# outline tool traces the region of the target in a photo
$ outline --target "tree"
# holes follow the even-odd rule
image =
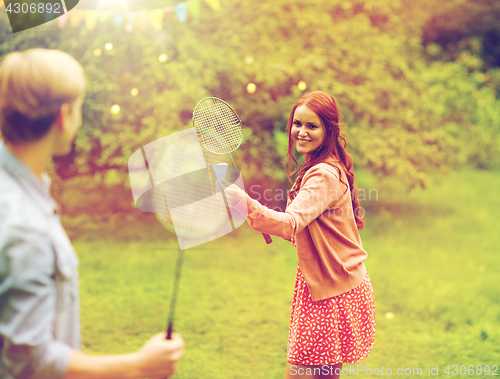
[[[498,120],[500,107],[494,89],[475,71],[469,71],[475,55],[449,62],[432,58],[437,45],[422,46],[425,41],[424,28],[440,11],[438,3],[378,0],[372,2],[329,0],[234,0],[222,2],[222,10],[215,12],[203,2],[199,19],[191,16],[185,24],[172,17],[159,33],[150,28],[144,33],[126,33],[110,20],[98,23],[95,30],[89,31],[84,24],[59,31],[55,23],[38,27],[36,32],[8,36],[1,45],[1,53],[38,46],[62,49],[77,57],[83,63],[89,82],[84,111],[84,122],[73,154],[58,162],[57,173],[68,180],[64,186],[96,191],[94,201],[101,204],[93,210],[101,215],[106,208],[116,212],[130,209],[127,168],[127,161],[132,152],[155,139],[191,126],[192,111],[199,100],[207,96],[221,97],[231,104],[245,124],[244,144],[233,154],[248,184],[284,185],[285,178],[280,166],[287,141],[283,131],[292,105],[303,92],[297,88],[298,81],[305,81],[308,90],[324,90],[336,98],[343,114],[348,143],[358,167],[366,167],[378,176],[399,178],[407,188],[425,185],[430,171],[444,171],[470,162],[485,167],[499,156]],[[498,72],[494,70],[487,74],[491,81],[499,82]],[[246,86],[255,83],[256,91],[249,94]],[[4,35],[9,28],[4,20],[0,25]],[[103,48],[108,42],[114,45],[110,51]],[[115,196],[120,189],[128,195]],[[448,0],[446,7],[456,3]],[[76,203],[69,210],[78,208]]]

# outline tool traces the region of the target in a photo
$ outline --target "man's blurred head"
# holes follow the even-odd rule
[[[6,142],[14,145],[36,141],[44,137],[54,124],[64,125],[64,136],[59,136],[58,149],[55,153],[64,154],[68,148],[81,123],[81,107],[85,93],[86,81],[82,67],[73,57],[62,51],[37,48],[8,54],[0,65],[0,123],[2,135]]]

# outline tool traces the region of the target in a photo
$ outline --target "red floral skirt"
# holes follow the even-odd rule
[[[313,303],[307,284],[298,266],[290,320],[287,355],[287,361],[294,364],[309,365],[333,365],[339,363],[355,363],[367,357],[373,346],[375,335],[375,307],[373,290],[368,274],[363,282],[357,287],[346,293]]]

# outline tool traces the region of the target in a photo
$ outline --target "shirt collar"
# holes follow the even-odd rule
[[[51,181],[49,176],[44,173],[40,179],[22,162],[8,150],[3,141],[0,141],[0,167],[7,171],[10,177],[19,184],[22,188],[41,208],[45,212],[49,214],[53,214],[57,212],[57,205],[50,195],[50,187]]]

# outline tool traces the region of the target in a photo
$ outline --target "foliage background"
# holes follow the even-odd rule
[[[68,24],[61,31],[54,22],[14,35],[10,34],[6,15],[0,20],[0,32],[4,36],[0,48],[0,55],[32,47],[56,48],[69,52],[83,63],[88,79],[88,89],[84,110],[84,122],[72,154],[57,161],[54,194],[63,205],[67,227],[73,232],[105,227],[117,229],[121,222],[144,217],[133,210],[127,174],[127,161],[132,152],[147,143],[178,130],[190,127],[192,110],[200,99],[207,96],[222,97],[235,108],[246,125],[244,144],[234,155],[249,185],[258,184],[273,188],[285,188],[287,183],[280,164],[286,150],[284,129],[290,108],[302,92],[296,87],[299,81],[305,81],[308,90],[323,90],[335,96],[343,114],[348,143],[357,167],[364,167],[379,177],[396,178],[407,189],[428,185],[430,172],[445,173],[466,165],[491,169],[499,164],[500,105],[498,99],[500,72],[498,68],[499,4],[493,1],[395,1],[279,0],[275,1],[223,0],[221,11],[213,11],[203,2],[199,17],[190,17],[182,24],[173,16],[164,22],[162,31],[155,31],[150,25],[144,34],[136,30],[129,34],[109,20],[100,20],[94,30],[88,30],[83,22],[73,29]],[[129,1],[129,10],[148,10],[176,3]],[[116,3],[88,1],[77,6],[122,11]],[[257,91],[251,94],[246,91],[247,83],[256,83]],[[109,110],[114,103],[120,106],[121,112],[113,116]],[[168,54],[168,61],[161,63],[158,58],[160,54]],[[101,57],[92,54],[97,47],[103,51]],[[138,88],[138,96],[131,96],[131,88]],[[111,42],[114,48],[108,51],[103,46]]]
[[[373,365],[383,364],[389,355],[399,357],[392,363],[404,366],[410,358],[424,368],[432,357],[464,360],[469,351],[463,346],[475,346],[469,354],[481,364],[498,361],[498,292],[491,288],[498,265],[496,236],[483,231],[497,229],[496,175],[500,166],[500,2],[491,0],[384,0],[362,1],[318,0],[221,0],[222,9],[216,12],[202,2],[200,15],[181,23],[173,16],[164,22],[162,30],[127,33],[108,19],[99,19],[95,30],[88,30],[83,23],[58,29],[57,21],[12,35],[5,12],[0,14],[0,55],[33,47],[57,48],[69,52],[83,64],[88,80],[83,125],[70,156],[56,159],[51,171],[54,197],[62,204],[64,224],[82,254],[83,313],[90,352],[110,352],[139,346],[151,329],[144,327],[166,310],[160,305],[152,309],[148,304],[164,288],[147,286],[147,268],[131,285],[155,296],[135,298],[141,306],[135,308],[128,303],[127,283],[120,279],[132,265],[148,265],[149,258],[132,255],[138,241],[148,241],[142,251],[175,238],[159,228],[153,215],[135,210],[127,175],[127,162],[132,152],[162,136],[190,127],[192,112],[197,102],[205,96],[222,97],[238,112],[245,125],[244,144],[233,154],[248,187],[282,189],[289,187],[281,166],[287,143],[284,129],[290,108],[303,92],[296,85],[303,80],[309,90],[323,90],[335,96],[344,117],[345,132],[361,188],[376,188],[382,197],[366,203],[368,222],[363,240],[372,257],[373,279],[378,286],[377,303],[379,315],[395,312],[397,329],[389,328],[390,319],[380,318],[378,338],[383,347],[373,357]],[[228,354],[228,347],[246,343],[254,332],[216,329],[209,342],[201,335],[206,315],[229,302],[244,308],[238,326],[277,332],[238,302],[239,295],[233,289],[221,303],[202,305],[199,317],[180,325],[201,346],[218,346],[217,353]],[[111,312],[106,303],[117,305],[131,339],[128,344],[112,333],[103,318]],[[289,269],[296,263],[273,249],[266,259],[275,265],[276,280],[292,280]],[[176,5],[176,1],[128,1],[129,10],[138,11]],[[239,257],[212,275],[217,278],[244,267],[247,259]],[[196,357],[223,369],[229,361],[214,361],[216,355],[194,347]],[[195,304],[195,286],[184,291],[185,307]],[[231,355],[233,369],[246,357],[244,348]],[[122,270],[112,274],[121,251],[127,251]],[[266,281],[275,295],[290,292],[272,281]],[[102,2],[81,0],[77,8],[97,8]],[[261,241],[243,234],[241,245],[256,246]],[[420,249],[429,266],[421,270],[412,269],[420,263]],[[459,176],[468,186],[452,175],[467,168],[474,174]],[[202,363],[194,358],[187,365],[196,373]],[[257,340],[252,346],[256,355],[266,341]],[[409,341],[414,341],[421,353],[411,355]],[[208,276],[197,284],[203,288],[213,284]],[[448,262],[445,276],[455,287],[438,278]],[[273,359],[284,352],[270,348],[268,355]],[[246,92],[248,83],[256,83],[256,93]],[[103,293],[116,291],[117,304]],[[460,206],[469,203],[470,221]],[[282,333],[271,338],[282,348]],[[121,106],[118,115],[109,111],[114,104]],[[205,267],[202,256],[191,263]],[[254,299],[270,289],[259,287]],[[159,54],[168,54],[167,62],[159,62]],[[464,279],[470,275],[472,286],[464,286]],[[229,317],[223,308],[216,317]],[[106,8],[122,11],[115,3]],[[274,310],[265,304],[263,314]],[[138,88],[138,96],[130,95],[133,88]],[[104,260],[103,248],[112,259]],[[271,199],[267,205],[283,205]],[[153,309],[147,317],[139,312]],[[461,298],[472,304],[464,308]],[[465,223],[453,224],[461,216]],[[251,286],[242,279],[241,287]],[[470,253],[479,258],[467,260]],[[111,51],[103,46],[113,43]],[[235,243],[231,238],[223,246]],[[224,262],[223,256],[212,258]]]

